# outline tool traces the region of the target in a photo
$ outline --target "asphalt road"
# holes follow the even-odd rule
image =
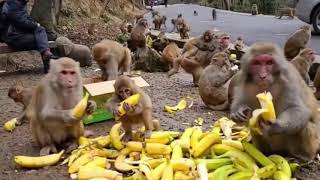
[[[253,16],[249,14],[232,12],[220,10],[217,10],[217,18],[214,22],[212,19],[212,8],[197,5],[185,4],[178,4],[174,5],[170,5],[166,8],[162,6],[153,7],[168,19],[166,23],[168,32],[172,30],[171,19],[175,17],[180,13],[182,13],[191,28],[191,36],[197,36],[206,30],[215,28],[227,32],[231,34],[231,39],[235,40],[238,36],[242,36],[246,44],[249,45],[255,42],[266,41],[276,43],[283,46],[289,34],[293,32],[305,23],[296,18],[292,20],[292,19],[284,17],[280,20],[272,16],[263,15]],[[320,54],[320,36],[313,35],[309,45],[316,50],[317,54]],[[151,13],[145,15],[151,24]],[[198,11],[198,16],[193,15],[194,10]]]

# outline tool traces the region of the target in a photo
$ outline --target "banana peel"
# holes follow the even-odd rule
[[[18,119],[14,118],[8,121],[4,124],[4,129],[9,132],[11,132],[15,129],[17,120]]]
[[[176,111],[185,109],[187,105],[186,98],[182,98],[184,99],[180,100],[176,106],[164,106],[165,111],[169,112],[170,113],[176,112]]]
[[[268,111],[262,114],[263,119],[266,120],[271,121],[269,122],[274,123],[276,119],[276,116],[274,106],[272,100],[273,99],[271,93],[269,92],[265,92],[263,93],[257,94],[256,97],[257,97],[262,108],[263,109],[267,109]]]

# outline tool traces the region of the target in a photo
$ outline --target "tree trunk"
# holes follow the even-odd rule
[[[230,10],[230,0],[223,0],[225,7],[226,10]]]

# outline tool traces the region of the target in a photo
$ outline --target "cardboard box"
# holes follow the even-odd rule
[[[91,95],[89,99],[95,101],[97,104],[97,109],[93,114],[86,117],[83,119],[84,124],[89,124],[108,120],[113,119],[113,117],[112,113],[107,111],[105,107],[105,104],[110,97],[111,97],[114,92],[114,88],[113,85],[115,81],[116,80],[109,81],[105,81],[99,82],[99,78],[85,78],[84,80],[83,78],[85,92],[87,92]],[[134,80],[136,85],[140,87],[144,87],[151,86],[140,76],[136,77],[131,77],[132,80]]]

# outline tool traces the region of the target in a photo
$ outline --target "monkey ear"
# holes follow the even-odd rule
[[[21,93],[23,89],[22,88],[24,87],[20,86],[17,86],[16,89],[16,93],[19,94]]]

